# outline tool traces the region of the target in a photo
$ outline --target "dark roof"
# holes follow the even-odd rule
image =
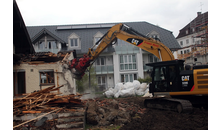
[[[13,0],[13,43],[15,47],[15,54],[28,54],[35,53],[35,51],[34,49],[31,41],[27,30],[24,22],[19,9],[15,0]]]
[[[201,12],[197,12],[197,17],[189,23],[183,28],[180,30],[178,36],[175,38],[180,38],[185,36],[190,35],[194,33],[192,30],[193,27],[195,29],[195,31],[199,31],[199,27],[206,25],[208,25],[208,12],[206,12],[202,14],[199,13]],[[186,32],[188,29],[188,34],[186,34]]]
[[[44,28],[32,38],[32,42],[35,43],[36,42],[42,37],[46,34],[49,35],[58,41],[62,43],[65,43],[65,41],[64,41],[49,31],[45,28]]]
[[[27,28],[30,36],[33,43],[33,41],[38,33],[43,29],[45,28],[46,29],[56,36],[61,39],[66,43],[68,43],[68,37],[73,33],[77,34],[81,39],[81,52],[83,53],[87,53],[88,49],[89,48],[93,46],[93,39],[94,35],[98,32],[100,32],[104,34],[110,29],[110,26],[108,25],[114,25],[119,23],[101,23],[99,24],[82,24],[66,25],[62,25],[42,26],[28,26]],[[152,32],[152,31],[156,31],[160,36],[160,38],[161,42],[171,49],[174,49],[181,48],[180,46],[173,35],[172,32],[162,28],[158,26],[156,26],[147,22],[123,22],[123,23],[136,30],[144,35],[145,35]],[[65,28],[66,26],[66,29],[62,29],[60,28]],[[77,28],[77,27],[81,27],[82,28]]]

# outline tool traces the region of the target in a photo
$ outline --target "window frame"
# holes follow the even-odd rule
[[[105,66],[106,65],[106,61],[104,60],[107,58],[103,57],[98,57],[96,60],[96,65],[99,66]],[[102,59],[104,63],[103,65],[102,63]]]
[[[119,55],[119,65],[120,71],[135,70],[137,70],[137,64],[136,55],[134,54],[129,54],[127,55]]]
[[[80,37],[77,34],[73,33],[68,37],[68,47],[69,49],[81,49],[81,41],[80,41]],[[74,43],[74,41],[77,42],[77,46],[76,46],[76,43]],[[73,41],[73,46],[72,46],[72,41]],[[74,40],[74,39],[76,39]]]
[[[107,84],[107,80],[106,76],[102,75],[101,76],[97,76],[97,85],[99,86],[106,85]],[[102,79],[100,81],[102,82],[100,83],[99,84],[99,79]],[[103,78],[105,82],[103,84]]]
[[[122,73],[124,74],[120,74],[120,79],[122,83],[130,82],[134,82],[132,81],[137,80],[138,74],[136,73]],[[126,76],[127,78],[129,80],[126,80]],[[132,79],[131,81],[131,77],[132,75]],[[122,79],[123,79],[123,80],[122,81]]]
[[[55,78],[54,77],[55,77],[54,73],[55,75],[54,70],[40,70],[39,73],[39,78],[40,82],[39,80],[41,86],[46,85],[55,85]],[[43,83],[42,80],[42,74],[46,76],[46,83]],[[53,81],[51,82],[47,81],[51,78],[53,78],[51,80]],[[52,75],[53,77],[49,77]]]
[[[71,48],[75,48],[79,47],[79,38],[71,38],[69,39],[70,45]],[[73,42],[73,46],[72,44],[72,40],[73,41],[76,41],[74,42]],[[77,46],[76,47],[76,43],[75,43],[76,42],[77,42]]]

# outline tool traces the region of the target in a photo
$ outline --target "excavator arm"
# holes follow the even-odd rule
[[[75,55],[70,66],[70,68],[75,68],[76,72],[73,74],[75,74],[77,79],[81,79],[85,72],[87,68],[88,67],[89,67],[91,62],[95,60],[103,51],[117,39],[120,39],[140,48],[153,54],[157,57],[162,61],[165,61],[174,60],[174,57],[172,53],[168,47],[167,47],[162,43],[158,40],[153,39],[143,35],[124,24],[121,24],[121,23],[114,26],[110,29],[108,31],[96,44],[98,45],[96,49],[94,51],[95,44],[91,49],[90,47],[88,53],[78,60],[75,53],[74,55]]]

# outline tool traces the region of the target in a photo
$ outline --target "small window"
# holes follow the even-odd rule
[[[74,49],[72,48],[76,49],[80,49],[81,47],[80,38],[77,34],[73,33],[68,37],[68,45],[69,49]]]
[[[100,42],[97,44],[96,44],[99,40],[101,37],[95,37],[94,40],[95,40],[94,43],[95,44],[98,46],[100,43]]]
[[[183,54],[183,51],[180,51],[181,54]]]
[[[43,84],[49,84],[54,83],[54,72],[52,71],[49,71],[45,72],[40,72],[40,83]]]
[[[78,39],[77,38],[73,38],[71,39],[70,40],[70,46],[73,47],[78,47]]]
[[[103,34],[102,33],[98,31],[93,37],[93,44],[97,46],[96,47],[100,44],[100,42],[96,44],[96,42],[100,40],[101,37],[102,39]]]
[[[156,62],[159,60],[157,57],[151,54],[149,56],[149,63]]]
[[[186,50],[184,50],[184,54],[186,54]]]
[[[180,41],[180,45],[182,46],[183,45],[183,41]]]
[[[98,78],[98,85],[105,85],[106,83],[106,77],[104,76],[98,76],[97,80]]]
[[[186,44],[190,43],[189,42],[189,39],[186,39]]]
[[[188,34],[188,30],[186,30],[186,34]]]
[[[188,48],[187,51],[188,54],[190,52]]]
[[[100,57],[98,58],[97,59],[96,64],[99,65],[105,65],[105,58],[104,57]]]

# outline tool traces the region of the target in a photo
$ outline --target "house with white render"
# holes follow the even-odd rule
[[[96,60],[93,66],[95,68],[97,83],[99,87],[106,89],[110,87],[114,87],[116,83],[121,82],[131,82],[140,78],[144,78],[150,75],[151,69],[144,64],[158,61],[158,58],[152,54],[128,43],[118,39],[114,45],[111,45],[104,50]],[[100,23],[96,24],[84,24],[62,25],[40,26],[26,26],[31,39],[33,45],[36,52],[45,52],[49,51],[55,53],[60,52],[71,51],[76,50],[78,59],[88,52],[88,49],[95,45],[95,44],[110,28],[119,23]],[[126,22],[122,23],[130,27],[142,34],[154,38],[159,38],[162,43],[166,46],[173,52],[181,48],[171,31],[165,29],[147,22]]]

